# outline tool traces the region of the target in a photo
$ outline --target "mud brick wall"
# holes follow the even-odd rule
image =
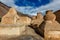
[[[44,34],[45,36],[45,40],[60,40],[60,25],[56,25],[55,23],[55,25],[51,24],[47,24],[49,25],[46,25],[44,30],[45,30]]]
[[[0,24],[0,36],[3,37],[1,36],[10,37],[15,37],[21,35],[22,33],[25,29],[25,25],[21,25],[11,24]]]

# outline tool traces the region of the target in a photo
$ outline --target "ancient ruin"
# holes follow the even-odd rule
[[[39,26],[43,21],[44,20],[42,15],[39,11],[39,13],[37,13],[37,16],[33,16],[32,19],[31,24],[33,25],[37,25],[38,28]]]
[[[19,17],[17,14],[16,10],[14,8],[10,8],[10,9],[7,14],[6,14],[2,17],[1,24],[16,24],[16,22]]]
[[[49,20],[54,21],[56,19],[56,17],[51,10],[47,10],[49,11],[46,11],[46,14],[44,18],[45,20]],[[48,16],[49,16],[49,17],[48,18]],[[53,19],[54,19],[54,20],[53,20]]]
[[[31,18],[27,17],[18,16],[17,11],[13,8],[9,8],[11,9],[7,12],[9,13],[5,13],[7,14],[3,16],[1,22],[1,24],[26,24],[26,25],[30,24],[31,20]]]
[[[16,22],[18,23],[16,24],[21,24],[30,25],[31,21],[31,18],[27,17],[22,17],[18,18]]]
[[[37,34],[35,32],[34,30],[26,25],[30,25],[31,22],[31,18],[28,17],[26,16],[20,16],[17,14],[17,11],[15,10],[15,8],[10,8],[9,11],[3,16],[1,20],[1,23],[0,23],[0,40],[14,40],[15,37],[17,40],[19,40],[18,38],[21,38],[20,36],[22,36],[22,35],[30,35],[30,36],[33,36],[31,39],[34,37],[35,40],[37,39],[37,40],[41,39],[41,40],[45,40]],[[25,39],[27,39],[26,37]],[[29,38],[28,40],[30,40]],[[19,37],[17,38],[17,37]],[[12,39],[11,39],[12,38]]]
[[[32,21],[30,27],[32,27],[35,31],[36,33],[43,37],[43,29],[42,31],[40,27],[42,26],[40,26],[44,20],[43,17],[43,16],[40,11],[39,13],[38,11],[37,16],[33,16],[32,19]]]
[[[59,34],[60,30],[59,32],[60,28],[59,30],[60,27],[60,24],[55,20],[56,18],[56,16],[54,15],[52,11],[48,11],[46,14],[45,19],[45,23],[44,34],[45,40],[58,40],[56,39],[60,40],[60,35],[59,37],[60,33]],[[50,19],[49,20],[49,18],[50,18]]]

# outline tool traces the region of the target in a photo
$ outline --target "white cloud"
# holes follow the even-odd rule
[[[46,10],[51,9],[55,11],[55,10],[60,9],[60,0],[53,0],[53,2],[48,4],[44,6],[39,7],[39,9],[44,10]]]
[[[14,1],[15,0],[0,0],[0,1],[9,6],[15,6]]]
[[[27,14],[34,15],[36,15],[36,13],[41,11],[43,14],[46,10],[50,10],[48,9],[52,10],[56,11],[56,10],[60,9],[60,0],[54,0],[50,3],[46,5],[45,5],[35,8],[28,6],[24,6],[20,7],[22,6],[19,7],[14,4],[14,0],[0,0],[2,2],[8,5],[9,6],[15,7],[17,10]]]

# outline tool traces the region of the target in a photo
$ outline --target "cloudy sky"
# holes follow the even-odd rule
[[[25,13],[23,14],[36,15],[37,13],[38,12],[42,12],[42,14],[44,14],[46,10],[51,10],[55,11],[60,9],[60,0],[0,0],[0,2],[1,2],[11,7],[17,8],[15,9],[18,10],[20,12]]]

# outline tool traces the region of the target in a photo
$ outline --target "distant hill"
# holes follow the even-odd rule
[[[4,4],[0,2],[0,17],[4,16],[8,11],[10,7],[9,7]]]

